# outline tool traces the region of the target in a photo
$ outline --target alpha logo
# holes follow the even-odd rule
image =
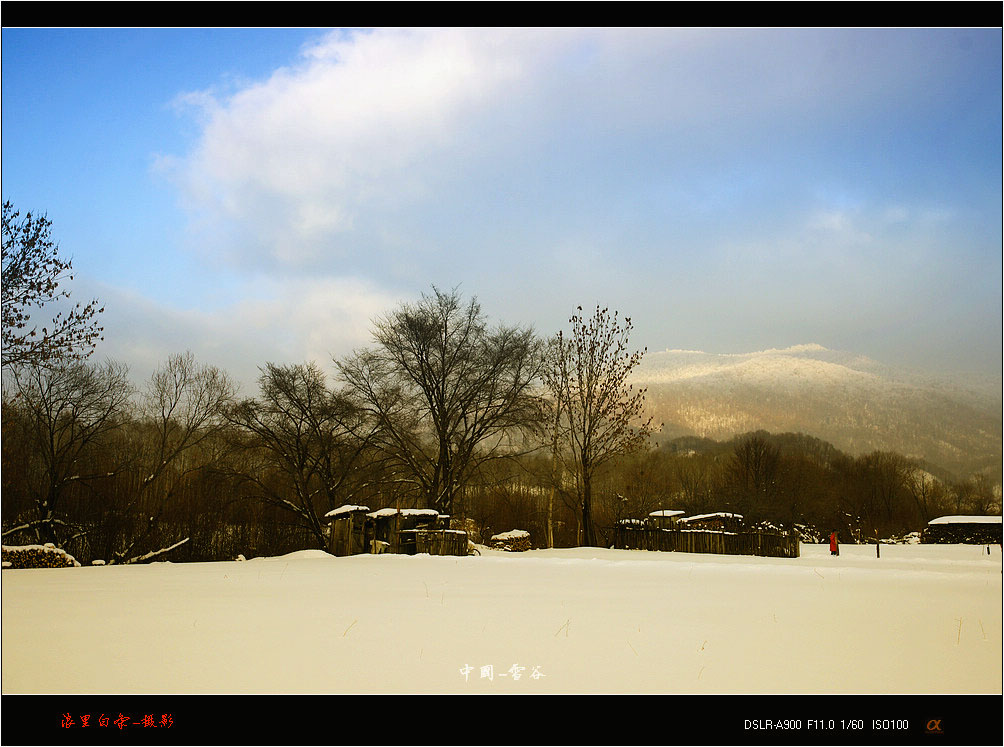
[[[926,727],[926,732],[930,734],[942,734],[943,730],[941,726],[941,719],[932,719],[927,722]]]

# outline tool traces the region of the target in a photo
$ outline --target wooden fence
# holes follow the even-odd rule
[[[467,532],[460,530],[438,529],[401,530],[401,544],[404,552],[410,554],[419,553],[417,554],[427,553],[433,555],[467,556],[468,552],[468,537]],[[413,546],[409,539],[413,540]]]
[[[628,525],[617,525],[614,530],[615,547],[622,549],[640,549],[658,551],[670,551],[794,558],[799,557],[799,539],[796,534],[764,530],[752,530],[736,532],[697,530],[663,529],[652,527],[640,527]]]

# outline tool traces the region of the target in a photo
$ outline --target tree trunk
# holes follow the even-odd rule
[[[588,547],[592,547],[596,546],[595,534],[593,525],[591,509],[591,481],[588,477],[584,476],[583,481],[582,522],[582,528],[583,536],[582,545]]]
[[[553,548],[554,544],[553,527],[553,509],[555,496],[559,482],[561,478],[561,471],[559,459],[558,442],[558,429],[560,422],[560,414],[556,418],[554,434],[552,442],[552,461],[551,484],[549,495],[547,513],[547,535],[546,539],[548,548]]]
[[[57,540],[53,520],[55,517],[53,507],[55,502],[54,491],[50,491],[47,499],[44,503],[36,505],[38,515],[40,520],[35,532],[40,544],[53,543],[56,547],[60,546]]]
[[[554,548],[553,523],[553,509],[555,493],[556,488],[552,485],[549,496],[547,513],[546,536],[547,548]]]

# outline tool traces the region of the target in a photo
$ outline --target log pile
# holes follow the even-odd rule
[[[11,546],[2,546],[2,554],[3,568],[8,569],[80,567],[80,563],[69,554],[50,543],[43,545]]]
[[[530,535],[527,531],[515,529],[504,533],[493,535],[490,540],[490,547],[494,549],[510,552],[518,552],[527,551],[532,549]]]

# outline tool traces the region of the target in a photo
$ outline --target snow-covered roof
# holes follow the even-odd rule
[[[662,510],[658,511],[650,512],[649,516],[654,517],[668,517],[679,516],[685,514],[685,511],[679,510]]]
[[[345,504],[325,514],[324,518],[329,518],[336,517],[341,515],[359,511],[370,511],[369,507],[357,505]]]
[[[423,516],[438,517],[439,513],[432,509],[398,509],[390,507],[381,509],[367,514],[368,517],[375,518],[381,518],[395,515],[399,513],[403,516]]]
[[[739,514],[724,512],[717,512],[715,513],[711,513],[696,515],[680,519],[678,520],[681,522],[686,522],[717,518],[730,518],[741,519],[744,517]]]
[[[491,537],[491,541],[527,538],[530,536],[528,531],[515,529],[507,532],[494,535]]]
[[[618,524],[625,525],[644,525],[644,521],[640,519],[632,518],[623,518],[618,521]]]
[[[19,545],[15,546],[11,545],[4,545],[0,546],[3,551],[38,551],[55,554],[64,555],[69,555],[66,551],[60,548],[56,548],[54,544],[50,543],[41,544]]]
[[[961,515],[955,515],[953,516],[943,516],[930,521],[928,525],[953,524],[971,524],[975,523],[986,524],[1002,524],[1002,516],[997,516],[975,515],[971,516]]]

